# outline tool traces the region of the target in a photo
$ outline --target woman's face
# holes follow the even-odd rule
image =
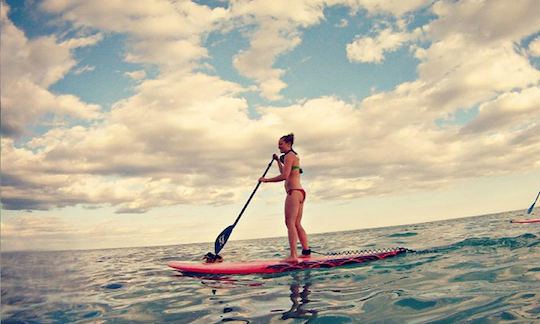
[[[286,143],[283,139],[280,139],[278,143],[278,148],[282,154],[290,150],[290,144]]]

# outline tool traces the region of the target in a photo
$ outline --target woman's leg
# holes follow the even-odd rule
[[[287,227],[290,250],[290,255],[289,260],[295,259],[298,257],[296,249],[296,245],[298,237],[296,226],[296,219],[298,215],[298,211],[300,207],[300,198],[297,196],[302,194],[293,191],[291,194],[288,194],[285,201],[285,222]]]
[[[298,214],[297,216],[295,225],[297,232],[298,237],[301,243],[303,249],[309,249],[308,238],[306,233],[304,229],[301,224],[301,218],[302,220],[304,202],[302,202],[299,207]]]

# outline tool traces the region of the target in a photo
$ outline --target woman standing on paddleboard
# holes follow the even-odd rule
[[[288,237],[290,248],[290,256],[284,260],[288,262],[293,262],[297,261],[298,255],[296,249],[297,242],[299,239],[303,249],[302,254],[303,258],[309,256],[311,252],[309,248],[307,235],[301,224],[301,222],[306,194],[300,183],[300,175],[302,171],[297,153],[293,150],[292,146],[294,142],[294,134],[291,133],[280,138],[278,144],[278,148],[283,155],[279,158],[275,153],[273,157],[277,161],[280,172],[280,175],[272,178],[260,178],[259,182],[276,182],[285,181],[285,190],[287,194],[285,201],[285,220],[288,231]]]

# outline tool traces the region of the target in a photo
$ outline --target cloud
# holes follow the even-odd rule
[[[428,106],[442,113],[450,113],[460,108],[469,108],[493,98],[501,93],[526,88],[538,83],[540,72],[531,65],[523,50],[517,49],[515,45],[521,38],[536,32],[540,26],[536,26],[528,10],[516,10],[512,9],[507,12],[503,10],[504,2],[492,1],[483,3],[483,7],[479,7],[480,3],[463,2],[434,6],[434,12],[440,16],[423,29],[432,43],[423,53],[418,69],[419,79],[430,88],[426,94]],[[508,24],[508,31],[502,32],[499,28],[492,32],[486,32],[478,36],[477,29],[489,30],[498,15],[503,16],[502,21],[519,19],[520,23]]]
[[[288,22],[298,26],[307,27],[317,23],[324,18],[323,10],[325,2],[316,0],[303,0],[291,2],[284,0],[269,1],[259,0],[252,1],[248,0],[237,0],[232,3],[231,10],[234,17],[253,17],[257,19],[263,18],[264,19],[272,18],[283,23]]]
[[[529,45],[529,53],[533,56],[537,57],[540,56],[540,37],[536,37]]]
[[[161,69],[182,70],[188,71],[195,67],[199,61],[207,56],[207,50],[201,44],[201,37],[216,28],[227,15],[227,11],[222,8],[212,8],[189,1],[174,2],[153,0],[137,3],[127,0],[114,1],[100,0],[90,2],[82,0],[71,1],[67,2],[62,0],[47,0],[40,5],[45,11],[59,15],[61,19],[72,23],[75,28],[93,28],[108,32],[122,33],[128,35],[128,44],[126,58],[128,62],[157,64]]]
[[[2,143],[2,156],[3,174],[14,180],[3,185],[3,202],[5,209],[45,209],[64,206],[102,204],[117,206],[119,212],[144,212],[150,208],[198,201],[210,204],[230,201],[238,191],[225,186],[244,181],[246,166],[257,164],[254,160],[244,162],[244,166],[240,167],[235,158],[249,146],[239,129],[255,133],[259,132],[256,125],[249,120],[245,100],[236,97],[243,89],[237,85],[203,74],[186,75],[179,73],[163,75],[158,79],[144,81],[138,86],[139,94],[116,104],[104,123],[66,128],[55,128],[29,142],[26,147],[16,148],[12,140],[4,139]]]
[[[126,72],[125,75],[126,75],[132,79],[135,80],[141,80],[145,78],[146,78],[146,71],[142,70],[138,70],[136,71]]]
[[[255,81],[258,85],[262,96],[269,100],[276,100],[283,99],[279,92],[288,86],[282,79],[286,71],[272,66],[278,57],[293,49],[301,43],[301,34],[298,30],[318,24],[324,19],[324,7],[344,5],[355,11],[364,9],[373,14],[383,13],[398,16],[431,3],[431,1],[420,0],[410,1],[363,1],[339,0],[317,1],[309,0],[292,2],[283,0],[277,1],[250,1],[240,0],[232,3],[231,10],[232,16],[241,20],[256,24],[259,28],[250,35],[250,46],[247,50],[243,50],[234,57],[234,65],[239,73]],[[407,34],[397,34],[384,31],[375,45],[372,38],[359,39],[347,48],[348,57],[352,60],[365,61],[377,61],[384,51],[391,51],[396,49],[411,36]],[[347,24],[347,20],[342,20],[339,25],[343,27]],[[254,17],[253,21],[249,18]]]
[[[351,62],[380,63],[384,60],[384,53],[393,52],[401,47],[406,43],[418,39],[421,34],[421,29],[416,29],[413,33],[403,32],[394,32],[392,28],[387,28],[377,33],[379,34],[375,37],[359,37],[351,43],[347,45],[346,49],[348,58]]]
[[[246,21],[257,25],[256,30],[250,34],[250,47],[246,50],[240,51],[233,59],[234,66],[242,75],[254,80],[259,86],[261,95],[265,98],[271,100],[283,99],[279,92],[288,86],[281,80],[286,70],[272,67],[279,56],[293,49],[301,43],[300,27],[304,28],[318,23],[324,17],[323,10],[323,3],[319,1],[296,1],[292,2],[280,0],[281,1],[235,1],[231,7],[232,16],[241,21]]]
[[[67,231],[73,233],[75,229],[70,227],[59,217],[54,216],[42,217],[35,217],[32,215],[24,215],[26,216],[16,218],[8,223],[2,223],[2,235],[8,237],[18,236],[19,237],[29,237],[36,238],[36,235],[49,236],[54,236]]]
[[[41,6],[47,11],[58,14],[65,20],[70,21],[78,28],[89,27],[126,34],[130,35],[126,57],[128,62],[158,64],[162,69],[190,71],[200,66],[202,60],[208,56],[207,49],[202,46],[201,37],[220,28],[226,31],[240,24],[255,26],[255,30],[250,33],[250,47],[234,56],[234,65],[240,74],[255,81],[262,96],[270,100],[278,100],[282,98],[280,92],[288,85],[282,80],[286,70],[274,67],[276,59],[300,44],[301,40],[300,28],[305,28],[319,23],[324,17],[324,6],[345,5],[357,10],[362,8],[375,13],[384,12],[399,15],[426,4],[425,1],[409,1],[405,4],[400,1],[312,1],[250,1],[240,0],[231,2],[228,8],[211,8],[191,2],[183,2],[151,1],[135,5],[126,0],[118,1],[113,5],[108,1],[101,0],[90,3],[80,0],[69,2],[58,0],[48,0]]]
[[[250,48],[241,52],[234,57],[234,65],[241,74],[247,77],[254,79],[260,86],[261,95],[270,100],[277,100],[283,97],[278,93],[287,86],[281,79],[285,71],[281,69],[271,68],[277,56],[296,47],[301,41],[300,37],[294,28],[283,27],[281,22],[270,19],[260,23],[260,29],[252,35]]]
[[[349,24],[348,20],[343,18],[343,19],[339,20],[341,21],[335,25],[335,27],[340,28],[344,28],[348,26]]]
[[[17,137],[24,133],[27,126],[37,122],[48,114],[59,118],[66,116],[88,120],[100,118],[100,106],[86,103],[72,95],[56,95],[47,90],[50,86],[65,76],[77,64],[72,56],[71,50],[83,46],[87,46],[99,41],[100,36],[92,36],[88,38],[77,38],[62,42],[58,41],[55,36],[42,37],[30,40],[26,38],[22,31],[16,28],[7,16],[9,8],[6,4],[2,4],[1,28],[2,48],[1,100],[2,104],[1,117],[2,123],[1,127],[3,136]]]
[[[457,2],[447,1],[440,1],[435,3],[432,8],[433,13],[439,17],[431,25],[433,35],[438,38],[449,38],[450,35],[458,34],[464,36],[467,40],[480,46],[502,41],[518,40],[535,32],[540,29],[540,16],[536,14],[534,9],[538,3],[534,0],[524,0],[515,5],[511,6],[507,2],[499,0],[493,1],[461,1]],[[519,23],[516,23],[515,19],[520,19]]]
[[[98,43],[103,40],[103,36],[101,33],[99,33],[86,37],[76,38],[72,38],[65,41],[59,45],[64,46],[70,49],[74,49],[88,46],[92,46]]]
[[[95,66],[91,66],[87,65],[77,69],[73,72],[75,75],[79,75],[87,72],[91,72],[95,70]]]
[[[388,14],[398,17],[409,12],[414,11],[431,4],[434,0],[412,0],[408,1],[396,0],[330,0],[326,2],[329,5],[345,5],[351,8],[355,12],[361,9],[367,10],[371,15]]]
[[[232,26],[257,23],[257,29],[250,35],[250,47],[236,56],[236,67],[257,82],[263,94],[269,98],[279,98],[284,70],[273,67],[277,57],[297,46],[300,41],[299,25],[306,29],[322,19],[319,7],[302,6],[289,12],[272,1],[252,7],[250,3],[238,2],[239,7],[217,10],[193,4],[192,10],[216,16],[211,18],[183,12],[178,4],[161,4],[144,12],[142,3],[127,8],[126,17],[114,5],[107,14],[105,2],[97,2],[95,7],[78,2],[49,1],[46,8],[79,25],[127,33],[131,47],[127,59],[157,64],[161,69],[154,79],[141,79],[131,96],[115,103],[110,111],[97,117],[90,108],[69,110],[86,105],[74,96],[53,96],[45,87],[75,66],[69,50],[52,37],[39,40],[66,61],[45,57],[18,93],[12,90],[11,103],[2,97],[2,104],[24,106],[43,111],[55,103],[71,114],[78,114],[87,122],[56,127],[21,144],[8,137],[2,139],[2,202],[5,209],[49,209],[66,206],[112,206],[120,213],[142,213],[158,207],[182,204],[224,204],[236,201],[248,191],[256,177],[252,170],[263,169],[279,135],[294,131],[298,137],[297,147],[305,173],[305,183],[313,199],[349,199],[372,195],[383,195],[400,190],[434,190],[461,179],[511,173],[538,167],[538,115],[532,103],[537,102],[539,73],[530,63],[524,49],[515,48],[522,38],[535,33],[538,29],[528,11],[510,10],[512,23],[508,31],[496,30],[488,35],[473,35],[484,26],[469,26],[479,22],[489,27],[494,21],[488,16],[498,12],[500,2],[455,2],[434,6],[434,20],[421,28],[427,45],[413,44],[418,34],[405,32],[404,26],[381,23],[385,27],[372,41],[379,41],[379,56],[406,44],[418,47],[418,79],[400,84],[390,91],[374,93],[358,103],[331,96],[306,99],[289,105],[258,107],[257,119],[250,116],[244,88],[238,84],[191,69],[193,61],[205,55],[205,49],[200,47],[200,36],[221,23],[232,29],[220,14],[229,15]],[[175,23],[142,31],[138,19],[169,19],[170,14],[177,15],[197,37],[180,33],[174,37]],[[479,114],[466,123],[440,127],[436,121],[454,116],[458,110],[479,107]],[[12,37],[21,31],[6,32],[10,51],[26,53],[36,45],[23,37]],[[8,120],[19,126],[32,120],[12,114]],[[383,7],[395,13],[407,12],[409,7]],[[182,56],[178,63],[166,62],[176,55]],[[140,45],[149,38],[155,38],[146,48]],[[193,51],[182,54],[184,44]],[[29,69],[17,66],[17,70],[28,73]],[[41,95],[28,96],[24,89]],[[457,22],[456,29],[450,23],[450,19]],[[173,69],[171,63],[184,68]],[[375,19],[390,19],[383,15]]]
[[[483,103],[479,108],[480,111],[477,117],[463,128],[463,132],[468,133],[476,133],[490,131],[499,132],[503,129],[510,127],[515,128],[529,128],[531,124],[540,123],[540,110],[537,108],[540,101],[540,88],[535,86],[519,91],[514,91],[505,93],[493,100]]]

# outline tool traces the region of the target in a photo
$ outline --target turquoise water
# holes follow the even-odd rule
[[[361,265],[330,269],[304,271],[275,275],[256,275],[203,278],[184,276],[168,268],[165,263],[172,260],[196,260],[210,250],[212,244],[196,244],[172,246],[81,251],[1,253],[1,323],[27,322],[34,323],[112,322],[117,323],[150,322],[211,323],[231,321],[257,323],[285,322],[300,323],[347,323],[382,322],[386,323],[463,322],[487,323],[492,322],[540,322],[540,224],[509,224],[511,218],[523,218],[523,211],[498,214],[421,224],[315,235],[311,237],[313,250],[333,251],[401,246],[417,250],[429,250],[428,253],[413,253]],[[285,237],[245,241],[229,241],[222,254],[226,260],[285,257],[287,245]]]

